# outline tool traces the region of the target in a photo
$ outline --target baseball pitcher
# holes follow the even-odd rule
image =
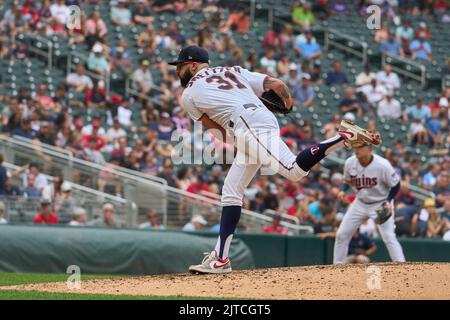
[[[208,129],[216,129],[227,143],[235,144],[237,154],[225,179],[222,194],[222,211],[219,235],[215,250],[205,256],[201,264],[192,266],[188,269],[194,273],[224,273],[231,272],[231,265],[228,255],[232,238],[240,218],[244,191],[247,186],[261,167],[267,168],[293,181],[297,181],[307,174],[312,167],[333,151],[344,146],[349,147],[360,145],[364,143],[380,144],[379,136],[371,133],[349,122],[342,122],[339,134],[295,155],[289,149],[280,137],[278,122],[273,113],[289,113],[294,103],[288,88],[281,80],[259,73],[251,72],[239,66],[229,67],[210,67],[208,51],[198,46],[188,46],[181,50],[177,60],[169,63],[176,66],[176,71],[184,88],[181,99],[181,105],[194,121],[198,121]]]
[[[349,243],[353,234],[367,217],[373,218],[379,226],[382,238],[387,248],[392,261],[397,262],[404,262],[405,260],[402,248],[395,235],[395,228],[393,212],[394,208],[393,201],[400,188],[400,178],[392,166],[389,161],[373,153],[371,145],[365,145],[355,148],[355,155],[346,160],[344,168],[344,178],[346,182],[342,187],[339,196],[341,200],[346,196],[344,192],[349,189],[351,185],[357,193],[356,198],[349,208],[345,215],[337,232],[334,249],[334,264],[341,264],[346,263]]]

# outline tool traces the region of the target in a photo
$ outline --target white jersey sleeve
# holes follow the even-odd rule
[[[389,161],[386,160],[383,167],[383,177],[384,182],[387,186],[391,188],[398,184],[400,181],[400,177],[392,166]]]
[[[241,69],[241,73],[243,76],[249,83],[251,87],[255,94],[259,97],[264,91],[264,84],[263,86],[264,81],[267,76],[268,75],[256,72],[252,72],[246,69],[242,68],[239,69]]]
[[[197,121],[202,117],[203,113],[197,108],[196,108],[194,100],[191,95],[187,92],[185,90],[182,95],[181,101],[181,105],[183,109],[187,112],[194,121]]]

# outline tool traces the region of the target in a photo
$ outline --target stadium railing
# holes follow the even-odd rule
[[[393,55],[389,53],[382,53],[382,67],[384,68],[385,65],[388,64],[392,65],[392,70],[404,76],[415,80],[420,82],[423,89],[426,85],[426,66],[411,59],[397,56]]]
[[[80,207],[86,210],[88,221],[101,216],[101,208],[104,203],[110,203],[114,206],[116,219],[123,225],[129,227],[137,227],[137,205],[131,201],[90,188],[77,184],[71,183],[72,190],[71,195],[73,201],[74,207]],[[0,201],[4,202],[6,206],[6,218],[11,223],[31,223],[34,215],[40,211],[41,207],[39,198],[29,198],[22,196],[1,196]],[[2,165],[11,173],[20,169],[20,167],[10,163],[4,162]],[[69,220],[72,216],[72,212],[65,212],[65,218]],[[22,177],[18,176],[14,178],[18,185],[22,185],[20,180]],[[52,183],[54,177],[46,175],[49,183]]]
[[[333,30],[329,29],[325,29],[324,48],[328,51],[330,47],[334,47],[341,50],[349,53],[361,58],[362,64],[366,64],[368,60],[368,44],[364,41],[358,39],[358,38]]]
[[[53,43],[49,40],[37,35],[33,35],[28,33],[19,33],[16,37],[15,41],[23,42],[29,45],[28,50],[33,53],[44,58],[46,60],[48,68],[52,68],[53,64]]]
[[[168,227],[179,228],[189,221],[193,215],[202,214],[211,222],[218,222],[220,217],[221,209],[220,201],[207,196],[199,195],[184,191],[180,189],[168,186],[166,180],[108,164],[104,166],[75,158],[69,154],[59,152],[57,148],[43,144],[37,144],[27,139],[19,138],[11,138],[0,134],[0,151],[4,154],[6,162],[22,165],[32,162],[40,164],[43,172],[50,175],[62,174],[65,179],[88,188],[98,189],[98,179],[108,180],[110,188],[104,188],[103,193],[115,194],[114,184],[119,184],[122,197],[136,204],[138,208],[137,223],[143,222],[147,210],[154,209],[162,215],[162,223]],[[245,231],[258,232],[265,226],[272,222],[272,218],[265,215],[247,210],[243,210],[243,214],[240,223],[240,228]],[[301,226],[285,222],[284,226],[293,234],[304,232]]]

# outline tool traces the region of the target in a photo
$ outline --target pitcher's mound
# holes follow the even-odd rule
[[[288,268],[258,269],[253,270],[237,271],[224,275],[201,275],[179,274],[135,277],[82,281],[80,290],[72,291],[68,290],[65,283],[51,283],[9,287],[9,289],[32,290],[56,292],[68,292],[104,294],[173,296],[249,298],[262,299],[450,299],[450,263],[416,263],[398,264],[388,263],[381,264],[330,266],[332,265]]]

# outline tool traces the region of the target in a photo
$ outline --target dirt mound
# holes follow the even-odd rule
[[[4,289],[33,290],[55,292],[68,292],[106,294],[147,295],[170,296],[180,295],[185,296],[224,297],[267,299],[450,299],[450,264],[438,263],[418,263],[396,264],[383,264],[331,266],[318,266],[287,268],[261,269],[238,271],[225,275],[196,275],[184,274],[149,276],[82,281],[81,289],[74,291],[68,289],[65,283],[53,283],[6,287]]]

